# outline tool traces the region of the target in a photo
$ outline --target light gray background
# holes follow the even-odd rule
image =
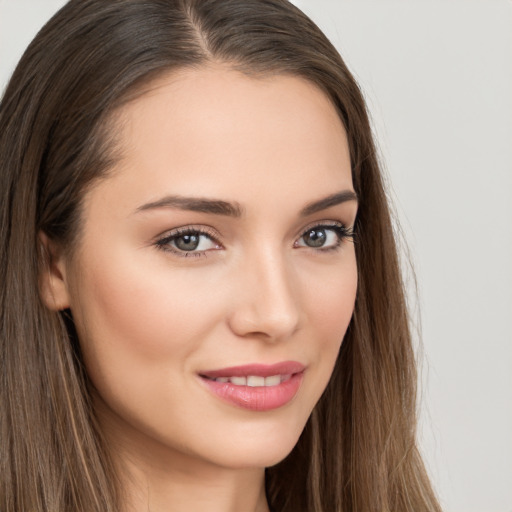
[[[429,471],[446,512],[512,512],[512,76],[512,2],[508,0],[295,0],[331,38],[360,82],[371,111],[399,221],[405,233],[419,283],[419,303],[413,300],[417,324],[423,324],[422,381],[420,436]],[[35,33],[57,8],[65,2],[61,0],[0,0],[0,88],[4,87],[20,55]]]

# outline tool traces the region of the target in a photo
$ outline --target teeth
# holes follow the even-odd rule
[[[221,383],[225,383],[230,382],[235,385],[239,386],[258,387],[270,387],[279,385],[281,382],[285,382],[291,378],[291,374],[286,375],[277,375],[265,377],[259,376],[251,376],[243,377],[245,376],[222,377],[215,378],[214,380]]]
[[[265,385],[265,378],[260,376],[251,376],[247,377],[247,386],[254,387],[260,387]]]
[[[280,375],[276,375],[274,376],[270,376],[265,378],[265,386],[275,386],[280,384],[281,382],[281,377]]]

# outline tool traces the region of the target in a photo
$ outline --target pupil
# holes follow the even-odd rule
[[[304,237],[306,244],[311,247],[320,247],[324,245],[326,238],[326,234],[324,229],[315,229],[307,233]]]
[[[198,247],[199,243],[199,236],[194,234],[189,235],[182,235],[174,241],[176,245],[180,250],[189,251],[194,250]]]

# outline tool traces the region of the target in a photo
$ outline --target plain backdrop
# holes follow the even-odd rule
[[[359,81],[369,105],[397,216],[407,241],[418,281],[419,299],[415,302],[412,283],[409,279],[416,326],[422,326],[422,351],[418,335],[415,340],[421,365],[420,439],[429,471],[446,512],[512,512],[512,80],[512,2],[508,0],[294,0],[297,5],[310,15],[332,40]],[[63,4],[63,0],[0,0],[0,86],[2,90],[23,50],[45,21]]]

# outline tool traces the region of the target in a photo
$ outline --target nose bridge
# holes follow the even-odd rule
[[[298,328],[299,318],[298,298],[294,292],[292,270],[283,251],[276,247],[264,246],[247,257],[239,272],[238,294],[235,300],[235,306],[231,321],[233,330],[240,335],[263,335],[269,339],[276,340],[284,338],[292,334]]]

